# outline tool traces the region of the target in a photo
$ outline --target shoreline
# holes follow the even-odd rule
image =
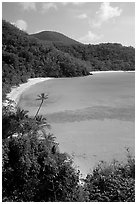
[[[52,79],[54,78],[46,77],[45,78],[41,77],[39,78],[33,78],[27,79],[29,80],[25,83],[21,84],[18,86],[14,86],[11,88],[11,92],[7,94],[7,98],[13,101],[14,101],[16,107],[17,103],[18,104],[21,94],[33,85],[34,85],[38,83]],[[6,106],[8,102],[5,101],[4,104]]]
[[[133,73],[131,72],[135,73],[135,71],[128,71],[116,70],[118,71],[112,70],[108,70],[110,71],[91,71],[88,73],[93,74],[107,73],[120,73],[118,72],[122,73],[126,72],[129,73]]]
[[[37,78],[33,78],[27,79],[29,80],[25,83],[21,84],[18,86],[14,86],[11,88],[11,92],[7,94],[7,98],[13,101],[14,101],[15,107],[18,104],[21,94],[33,85],[37,84],[38,83],[52,79],[54,78],[48,77],[39,77]],[[126,72],[133,73],[131,72],[135,73],[135,71],[125,71],[119,70],[117,71],[112,70],[108,71],[92,71],[88,73],[93,74],[108,73],[117,73],[122,72],[122,73]],[[3,105],[6,106],[8,105],[8,101],[4,101]]]

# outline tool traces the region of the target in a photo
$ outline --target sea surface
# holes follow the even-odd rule
[[[126,148],[128,147],[133,155],[134,154],[135,148],[135,73],[121,72],[115,73],[105,73],[95,74],[91,76],[70,78],[61,78],[53,79],[33,85],[22,94],[18,105],[28,111],[31,116],[35,114],[39,105],[39,101],[36,100],[38,94],[42,93],[46,93],[49,97],[39,112],[46,117],[52,128],[51,131],[54,135],[59,143],[60,151],[68,153],[73,156],[75,165],[81,172],[84,176],[91,171],[97,165],[99,161],[105,161],[109,162],[115,159],[121,161],[125,161],[126,157]]]

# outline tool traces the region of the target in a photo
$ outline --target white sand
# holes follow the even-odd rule
[[[136,71],[125,71],[119,70],[117,71],[111,70],[109,71],[92,71],[89,73],[94,74],[107,73],[113,73],[126,72],[133,72],[134,73]]]
[[[49,77],[44,78],[40,77],[42,78],[34,78],[28,79],[28,82],[22,84],[17,87],[15,86],[11,88],[11,92],[7,94],[7,98],[14,101],[16,105],[17,105],[17,104],[22,93],[25,91],[31,86],[37,83],[39,83],[50,79],[54,79]],[[120,70],[118,71],[114,71],[110,70],[112,71],[91,71],[90,73],[96,74],[103,73],[112,73],[121,72],[125,72]],[[9,103],[6,101],[2,104],[6,106]],[[136,72],[134,71],[125,71],[128,72]]]
[[[28,82],[21,84],[17,87],[16,86],[11,88],[11,92],[7,94],[7,98],[14,101],[16,105],[17,105],[17,104],[22,93],[27,90],[31,86],[37,83],[39,83],[53,78],[47,77],[45,78],[34,78],[28,79]],[[3,104],[6,105],[6,102]]]

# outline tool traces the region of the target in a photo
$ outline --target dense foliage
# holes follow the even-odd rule
[[[72,161],[70,157],[66,154],[58,153],[60,152],[56,150],[53,154],[52,149],[53,145],[55,145],[55,140],[52,134],[47,134],[46,130],[47,124],[40,116],[33,119],[28,117],[27,112],[14,107],[12,111],[7,108],[3,108],[3,163],[2,169],[3,171],[3,201],[7,201],[9,202],[14,201],[18,202],[27,201],[71,201],[75,200],[75,191],[77,191],[79,179],[79,174],[72,166]]]
[[[89,71],[97,70],[101,71],[114,70],[125,70],[123,71],[131,70],[135,70],[135,51],[133,47],[126,47],[116,43],[108,43],[96,45],[69,45],[69,46],[57,43],[54,43],[54,46],[58,49],[65,52],[70,54],[72,56],[76,57],[89,63]]]
[[[135,202],[135,160],[129,153],[127,157],[128,159],[126,164],[115,162],[109,165],[103,162],[95,168],[91,174],[87,175],[82,186],[80,183],[79,171],[75,170],[72,159],[65,153],[60,153],[56,147],[56,151],[52,151],[54,146],[56,145],[55,138],[47,132],[48,125],[46,119],[41,116],[37,115],[37,117],[31,118],[28,116],[27,112],[18,108],[14,108],[9,102],[9,106],[3,107],[2,130],[2,149],[3,153],[2,168],[2,182],[3,202],[33,202],[62,201],[75,202],[73,201],[82,202],[88,201],[92,202],[95,201],[97,202],[102,201],[106,202],[117,201],[131,201]]]
[[[21,83],[26,82],[28,78],[52,76],[53,77],[71,77],[89,75],[87,63],[83,61],[72,56],[57,49],[50,43],[46,42],[42,42],[35,38],[30,36],[9,23],[3,20],[2,23],[2,66],[3,94],[3,98],[6,93],[10,91],[11,86],[20,84]]]
[[[45,32],[39,33],[32,35],[34,36],[41,40],[48,40],[48,41],[53,43],[54,47],[58,48],[57,49],[69,54],[74,57],[78,58],[89,63],[89,69],[90,71],[95,70],[125,70],[123,71],[130,70],[134,70],[135,68],[135,49],[132,47],[127,47],[117,43],[107,43],[95,45],[85,45],[80,43],[70,42],[67,37],[64,41],[64,35],[61,43],[61,35],[59,41],[56,40],[56,38],[59,34],[58,33],[50,32],[51,38],[47,37],[50,36],[48,31],[48,36],[46,30]]]
[[[85,191],[88,192],[89,197],[89,201],[100,202],[135,202],[135,161],[133,157],[132,158],[130,154],[129,151],[127,156],[128,160],[126,164],[118,163],[120,162],[115,161],[110,164],[105,164],[107,163],[103,162],[96,168],[94,170],[92,174],[87,175],[84,186]]]

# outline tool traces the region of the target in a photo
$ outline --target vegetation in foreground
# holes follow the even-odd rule
[[[80,183],[80,172],[75,169],[71,157],[65,153],[61,153],[57,150],[54,136],[47,133],[47,128],[49,128],[46,119],[38,115],[40,109],[39,107],[35,117],[31,118],[28,116],[27,111],[22,110],[19,108],[14,108],[9,102],[9,106],[3,107],[2,130],[2,148],[3,152],[2,169],[2,182],[3,202],[42,202],[51,201],[84,202],[88,201],[103,202],[135,202],[135,159],[130,154],[127,149],[127,163],[123,164],[115,161],[110,164],[107,164],[103,162],[94,169],[92,173],[88,174],[82,186]],[[41,101],[44,100],[44,95],[40,94]]]

